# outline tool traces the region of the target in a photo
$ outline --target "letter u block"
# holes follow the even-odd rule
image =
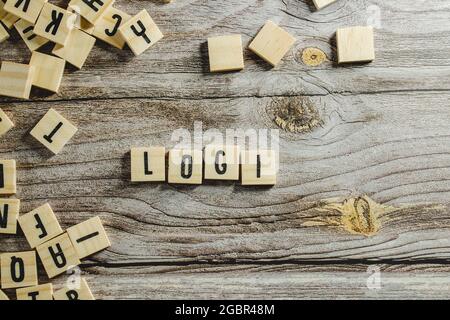
[[[36,286],[38,283],[37,272],[36,255],[34,251],[27,252],[7,253],[1,254],[1,282],[4,289],[25,287],[30,286]]]

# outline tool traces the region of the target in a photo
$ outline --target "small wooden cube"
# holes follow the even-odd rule
[[[63,76],[65,65],[65,60],[45,54],[38,52],[33,52],[30,62],[30,65],[34,67],[34,75],[32,84],[37,87],[51,91],[57,93],[59,90]]]
[[[201,150],[181,149],[173,149],[169,151],[169,165],[168,182],[174,184],[202,184],[203,164],[203,154]]]
[[[164,147],[152,147],[148,148],[131,148],[131,182],[160,182],[166,180],[165,160],[165,156],[166,152]]]
[[[11,29],[13,26],[20,18],[12,14],[8,13],[0,20],[7,29]],[[1,3],[1,0],[0,1]]]
[[[119,28],[120,33],[136,56],[141,54],[156,43],[163,38],[163,35],[158,27],[145,9],[144,9],[121,26]]]
[[[95,300],[94,296],[93,296],[89,287],[85,279],[80,277],[80,282],[76,284],[67,284],[61,289],[57,291],[53,294],[54,300]]]
[[[8,301],[9,299],[7,295],[2,291],[0,289],[0,301]]]
[[[0,234],[17,234],[17,225],[20,207],[20,199],[0,199]]]
[[[60,45],[66,45],[70,34],[74,27],[76,15],[68,11],[49,3],[46,3],[43,8],[34,28],[34,33],[42,37],[47,39]]]
[[[3,253],[1,256],[1,280],[2,288],[6,289],[32,286],[36,286],[38,284],[37,269],[36,255],[35,251],[27,251],[29,252]]]
[[[339,64],[344,63],[369,62],[375,60],[374,36],[373,27],[369,26],[363,26],[361,27],[351,27],[338,29],[336,36],[337,44],[338,62]]]
[[[77,128],[71,123],[67,120],[55,110],[51,108],[32,130],[30,134],[55,154],[58,154],[66,144],[73,136],[77,132]]]
[[[41,47],[45,44],[49,42],[49,40],[34,34],[34,25],[22,19],[21,19],[14,24],[14,26],[25,43],[29,49],[29,50],[33,52]]]
[[[35,23],[43,7],[47,0],[7,0],[4,7],[4,10],[32,24]]]
[[[5,2],[4,4],[3,0],[0,0],[0,20],[1,20],[8,15],[8,12],[4,10]]]
[[[70,2],[70,6],[74,8],[78,8],[77,11],[79,11],[82,17],[92,24],[97,26],[97,23],[109,8],[114,4],[115,0],[74,0]]]
[[[1,43],[8,39],[10,36],[8,32],[5,27],[4,27],[2,23],[0,23],[0,43]]]
[[[65,233],[53,239],[40,245],[36,248],[37,252],[49,278],[52,278],[80,264],[78,257],[74,248],[67,233]]]
[[[313,0],[315,6],[317,10],[318,10],[322,9],[331,4],[337,1],[335,0]]]
[[[242,185],[276,185],[277,167],[277,159],[274,150],[260,150],[258,151],[247,151],[242,154],[242,162],[241,169]]]
[[[115,47],[121,49],[123,49],[125,42],[124,38],[122,36],[118,31],[120,26],[121,26],[131,19],[131,16],[124,12],[113,7],[110,7],[97,23],[95,26],[93,33],[94,36]]]
[[[34,73],[34,68],[28,65],[15,63],[11,62],[3,61],[1,66],[0,73],[0,95],[17,98],[24,99],[29,99]]]
[[[205,147],[204,159],[205,167],[205,179],[210,180],[239,180],[240,151],[239,146],[231,145],[221,146],[213,145],[209,145]]]
[[[208,39],[208,47],[210,67],[210,72],[216,72],[243,70],[244,64],[242,44],[242,40],[241,35],[229,35],[225,36],[212,37]]]
[[[5,113],[0,108],[0,137],[7,133],[8,131],[14,127],[14,125],[13,123]]]
[[[75,6],[71,3],[69,3],[67,10],[72,13],[76,14],[76,19],[74,25],[74,27],[88,34],[92,34],[95,26],[82,17],[80,13],[80,8],[77,6]]]
[[[99,217],[95,217],[88,220],[67,229],[67,232],[71,240],[76,252],[79,259],[81,259],[100,251],[105,249],[111,246],[110,242],[104,229]]]
[[[15,160],[0,160],[0,195],[8,195],[16,193],[16,164]]]
[[[44,284],[31,287],[24,288],[18,289],[16,291],[17,300],[33,300],[48,301],[53,300],[53,285],[50,283],[46,284]]]
[[[276,66],[286,54],[291,47],[295,43],[296,39],[283,29],[271,21],[267,21],[267,22],[249,46],[249,49],[273,66]]]
[[[95,44],[96,40],[95,38],[80,30],[75,28],[72,31],[67,42],[64,46],[60,45],[56,45],[51,53],[65,60],[71,64],[79,69],[81,69]]]
[[[26,214],[19,217],[18,221],[25,236],[31,248],[35,248],[39,245],[59,235],[63,232],[57,219],[52,209],[48,203],[47,203],[39,207]]]

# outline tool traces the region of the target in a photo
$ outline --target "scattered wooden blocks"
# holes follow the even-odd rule
[[[336,34],[338,58],[338,64],[344,63],[367,62],[373,61],[375,59],[374,36],[373,27],[369,26],[364,27],[351,27],[338,29]]]
[[[7,133],[8,131],[14,127],[14,125],[13,123],[5,113],[0,109],[0,137]]]
[[[25,236],[31,248],[35,248],[39,245],[59,235],[63,232],[57,219],[53,211],[48,203],[47,203],[39,207],[26,214],[19,217],[18,221]]]
[[[94,25],[89,22],[84,18],[81,16],[80,12],[80,8],[77,6],[73,6],[72,3],[69,3],[67,10],[72,13],[76,14],[76,20],[74,24],[74,27],[85,32],[89,34],[92,34],[94,30]]]
[[[78,6],[81,16],[83,17],[89,22],[94,25],[96,25],[98,21],[104,14],[113,4],[116,1],[112,0],[75,0],[70,3],[70,6],[74,8]]]
[[[111,246],[110,242],[107,236],[99,217],[95,217],[88,220],[67,229],[67,232],[75,250],[77,254],[78,259],[81,259],[107,248]]]
[[[53,294],[54,300],[95,300],[94,296],[93,296],[89,287],[85,279],[81,278],[79,283],[75,284],[67,284],[61,289],[57,291]]]
[[[16,193],[16,164],[15,160],[0,160],[0,195],[7,195]]]
[[[76,19],[76,15],[54,5],[49,3],[46,3],[43,8],[34,28],[34,33],[40,36],[58,44],[65,46],[69,38],[70,33],[74,28],[74,24]]]
[[[0,234],[17,234],[17,225],[20,207],[20,200],[16,199],[0,199]]]
[[[75,28],[70,34],[67,42],[64,46],[60,45],[56,45],[52,52],[55,55],[65,60],[79,69],[82,68],[94,45],[96,40],[95,38],[80,30]]]
[[[276,163],[276,156],[274,150],[261,150],[259,151],[246,151],[242,156],[241,174],[242,180],[242,185],[276,185],[276,170],[277,172]]]
[[[209,145],[205,147],[204,161],[205,165],[205,179],[212,180],[239,180],[239,173],[240,155],[239,146],[232,145],[228,146],[221,146]]]
[[[169,151],[169,165],[168,182],[175,184],[202,184],[203,158],[202,150],[179,149],[173,149]]]
[[[8,39],[9,38],[9,34],[5,27],[4,27],[2,23],[0,23],[0,43],[1,43]]]
[[[296,41],[294,37],[271,21],[268,21],[248,47],[255,53],[273,66],[277,65]]]
[[[28,99],[30,94],[34,73],[34,69],[28,65],[15,63],[11,62],[3,61],[0,70],[0,95],[8,96],[23,99]]]
[[[30,134],[55,154],[58,154],[66,144],[73,136],[76,132],[77,128],[62,116],[58,112],[51,108],[46,114],[31,131]]]
[[[244,64],[242,44],[242,40],[241,35],[229,35],[225,36],[212,37],[208,39],[208,46],[210,66],[210,72],[216,72],[243,70]]]
[[[47,0],[7,0],[4,7],[4,10],[32,24],[35,23],[43,7]]]
[[[324,8],[329,5],[335,2],[337,0],[313,0],[315,6],[317,10],[323,9]]]
[[[45,44],[49,42],[50,41],[46,39],[35,34],[34,33],[34,25],[22,19],[21,19],[14,24],[14,26],[25,43],[29,50],[33,52],[41,47]]]
[[[28,252],[6,253],[1,254],[1,281],[3,289],[26,287],[38,285],[36,256],[35,251],[30,251]]]
[[[152,46],[161,39],[163,38],[163,35],[146,10],[144,9],[136,15],[129,20],[118,29],[120,33],[136,56],[139,55]]]
[[[34,75],[32,85],[44,89],[57,93],[61,84],[65,66],[65,60],[55,57],[38,52],[33,52],[31,57],[30,64],[34,69]]]
[[[5,301],[9,300],[8,296],[0,290],[0,301]]]
[[[152,147],[148,148],[131,148],[131,182],[149,182],[166,181],[165,156],[166,152],[164,147]]]
[[[75,250],[73,246],[67,233],[65,233],[53,239],[40,245],[36,249],[49,278],[52,278],[80,264],[80,262],[78,258]]]
[[[51,283],[40,285],[25,288],[17,289],[16,292],[17,300],[39,300],[46,301],[53,300],[53,287]]]
[[[94,36],[115,47],[121,49],[123,49],[125,42],[124,38],[122,36],[118,31],[120,26],[130,20],[131,16],[124,12],[113,7],[110,7],[105,13],[98,21],[95,26],[93,33]]]

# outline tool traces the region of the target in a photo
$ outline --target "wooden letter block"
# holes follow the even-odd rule
[[[132,148],[130,153],[131,155],[131,182],[151,182],[164,181],[166,180],[165,163],[165,147],[151,147],[149,148]]]
[[[81,259],[100,251],[105,249],[111,246],[110,242],[107,236],[99,217],[95,217],[67,229],[67,232],[71,240],[76,252],[79,259]]]
[[[38,52],[33,52],[30,62],[30,65],[34,67],[34,75],[32,84],[37,87],[51,91],[57,93],[59,90],[63,76],[65,65],[65,60],[45,54]]]
[[[61,45],[66,45],[70,34],[74,27],[74,24],[76,19],[76,15],[54,5],[49,3],[46,3],[43,8],[34,28],[34,33],[51,41]]]
[[[71,64],[79,69],[81,69],[95,44],[96,40],[95,38],[76,28],[72,30],[65,46],[60,45],[56,45],[52,52],[55,55],[65,60]]]
[[[76,19],[74,25],[74,27],[85,32],[89,34],[92,34],[94,30],[94,25],[89,22],[84,18],[82,17],[80,13],[80,9],[78,6],[74,6],[71,1],[68,6],[67,10],[72,13],[76,14]]]
[[[55,215],[53,211],[48,203],[43,205],[24,215],[20,216],[18,220],[22,230],[31,248],[35,248],[39,245],[59,235],[63,232]]]
[[[276,163],[277,159],[274,150],[262,150],[258,151],[248,151],[242,154],[242,167],[241,169],[242,185],[275,185],[276,183],[277,168]]]
[[[43,7],[47,0],[7,0],[5,5],[4,10],[32,24],[35,23]]]
[[[14,127],[14,125],[13,123],[5,113],[0,109],[0,137],[7,133],[8,131]]]
[[[0,289],[0,301],[5,301],[9,300],[8,296],[2,291]]]
[[[34,73],[34,68],[28,65],[15,63],[11,62],[3,61],[1,66],[0,73],[0,95],[18,98],[23,99],[29,99]]]
[[[205,179],[212,180],[239,180],[240,151],[238,146],[231,145],[225,146],[221,146],[209,145],[205,147],[204,164],[205,162]]]
[[[374,36],[373,27],[367,26],[369,27],[353,27],[338,29],[336,34],[338,57],[338,63],[344,63],[367,62],[373,61],[375,59]]]
[[[130,20],[131,16],[113,7],[110,7],[98,22],[95,26],[93,34],[96,37],[117,48],[121,49],[125,46],[125,41],[121,34],[118,31],[120,26]]]
[[[277,65],[296,41],[294,37],[271,21],[268,21],[248,47],[255,53],[273,66]]]
[[[119,26],[119,31],[123,38],[136,56],[139,55],[152,46],[161,39],[163,38],[163,35],[153,20],[145,9],[139,13],[135,16],[130,19],[120,27]]]
[[[20,200],[16,199],[0,199],[0,234],[17,234],[17,220],[19,215],[20,205]]]
[[[77,128],[62,116],[58,112],[53,109],[49,109],[49,110],[46,114],[32,130],[30,134],[55,154],[58,154],[66,144],[73,136],[76,132]]]
[[[6,40],[10,37],[8,32],[4,26],[0,22],[0,43],[4,42]]]
[[[81,16],[85,18],[89,22],[95,26],[99,20],[105,13],[114,3],[114,0],[79,0],[77,1],[73,1],[69,4],[74,8],[80,8],[75,10],[80,12]]]
[[[202,150],[179,149],[172,149],[169,153],[169,167],[168,182],[174,184],[202,184],[203,158]]]
[[[337,0],[313,0],[315,6],[317,10],[319,10],[326,7],[327,6],[335,2]]]
[[[67,284],[61,289],[57,291],[53,294],[54,300],[95,300],[94,296],[93,296],[89,287],[85,279],[81,278],[79,283],[73,283]]]
[[[18,289],[16,291],[17,300],[41,300],[46,301],[53,300],[53,287],[51,283],[47,283],[49,284],[46,284],[30,287]]]
[[[0,160],[0,195],[8,195],[16,193],[16,164],[15,160]]]
[[[6,253],[1,254],[1,278],[2,288],[6,289],[13,288],[18,288],[38,285],[36,255],[34,251],[28,252]]]
[[[208,46],[210,66],[210,72],[216,72],[243,70],[244,64],[242,44],[242,40],[241,35],[229,35],[227,36],[223,36],[213,37],[208,39]]]
[[[14,24],[14,26],[25,43],[29,49],[32,52],[43,46],[45,44],[49,42],[50,41],[46,39],[35,34],[34,33],[34,25],[22,19],[21,19]]]
[[[75,250],[66,232],[56,238],[49,241],[37,247],[36,249],[49,278],[52,278],[80,264],[80,262],[78,258]]]

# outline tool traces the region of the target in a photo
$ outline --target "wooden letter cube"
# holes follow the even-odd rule
[[[8,296],[2,291],[0,289],[0,301],[5,301],[9,300]]]
[[[16,164],[15,160],[0,160],[0,195],[8,195],[16,193]]]
[[[84,18],[82,17],[80,13],[80,9],[78,6],[74,6],[71,1],[68,6],[67,10],[72,13],[76,14],[76,19],[74,25],[74,27],[89,34],[92,34],[94,30],[94,25],[89,22]]]
[[[49,42],[49,40],[34,34],[34,25],[22,19],[21,19],[14,24],[14,26],[25,43],[29,49],[32,52],[43,46],[45,44]]]
[[[169,167],[168,182],[174,184],[202,184],[203,158],[203,154],[201,150],[179,149],[173,149],[169,151]]]
[[[59,90],[63,76],[65,65],[65,60],[45,54],[38,52],[33,52],[30,62],[30,65],[34,67],[34,75],[32,84],[37,87],[51,91],[57,93]]]
[[[277,165],[277,159],[274,150],[260,150],[258,151],[248,151],[242,154],[242,165],[241,169],[242,185],[276,185]]]
[[[89,22],[95,26],[99,20],[105,13],[114,3],[116,1],[112,0],[75,0],[70,3],[70,6],[80,12],[81,16],[85,18]]]
[[[55,154],[58,154],[69,140],[73,137],[77,130],[77,128],[53,109],[50,109],[46,114],[32,130],[30,134]]]
[[[238,146],[231,145],[225,146],[209,145],[205,147],[204,164],[205,162],[205,179],[216,180],[239,180],[240,151]]]
[[[51,283],[47,283],[49,284],[46,284],[30,287],[18,289],[16,291],[17,300],[39,300],[48,301],[53,300],[53,287]]]
[[[53,211],[48,203],[43,205],[24,215],[20,216],[18,220],[22,230],[31,248],[35,248],[39,245],[59,235],[63,232],[57,219]]]
[[[34,28],[34,33],[51,41],[61,45],[66,45],[70,34],[74,27],[74,24],[76,19],[76,15],[54,5],[49,3],[46,3],[43,8]]]
[[[163,38],[163,35],[153,20],[145,9],[139,13],[135,16],[130,19],[119,28],[120,33],[136,56],[139,55],[152,46],[161,39]]]
[[[6,253],[1,254],[1,278],[2,288],[6,289],[13,288],[18,288],[38,285],[36,255],[33,250],[28,252]]]
[[[111,246],[110,242],[107,236],[99,217],[95,217],[67,229],[67,232],[71,240],[76,252],[79,259],[81,259],[100,251],[105,249]]]
[[[373,27],[367,26],[369,27],[351,27],[338,29],[336,34],[338,57],[338,63],[344,63],[367,62],[373,61],[375,59],[374,36]]]
[[[131,16],[113,7],[110,7],[98,22],[95,26],[93,33],[94,36],[117,48],[121,49],[125,46],[125,41],[121,34],[118,31],[120,26],[121,26],[130,20]]]
[[[6,40],[10,37],[8,32],[4,26],[0,22],[0,43],[4,42]]]
[[[14,127],[14,125],[13,123],[4,112],[0,109],[0,137],[7,133],[8,131]]]
[[[28,99],[30,94],[34,72],[34,68],[28,65],[15,63],[11,62],[3,61],[1,66],[0,73],[0,95],[23,99]]]
[[[0,199],[0,234],[17,234],[17,220],[19,215],[20,205],[20,200],[16,199]]]
[[[313,0],[315,6],[317,10],[319,10],[326,7],[327,6],[335,2],[337,0]]]
[[[95,300],[87,283],[85,279],[81,278],[79,283],[73,283],[67,284],[61,289],[57,291],[53,294],[54,300]]]
[[[44,267],[49,278],[52,278],[80,264],[78,257],[74,248],[67,233],[65,233],[37,247],[36,249]]]
[[[4,7],[4,10],[26,21],[33,24],[35,23],[43,7],[47,0],[7,0]]]
[[[52,52],[55,55],[65,60],[71,64],[79,69],[81,69],[95,44],[96,40],[95,38],[78,29],[73,29],[65,46],[60,45],[56,45]]]
[[[149,148],[132,148],[130,153],[131,155],[131,182],[149,182],[164,181],[166,180],[165,151],[165,147],[151,147]]]
[[[255,53],[273,66],[277,65],[296,41],[294,37],[271,21],[268,21],[248,47]]]
[[[230,71],[241,70],[244,68],[244,64],[242,44],[242,40],[241,35],[229,35],[227,36],[223,36],[213,37],[208,39],[208,46],[210,66],[210,71],[215,72]]]

